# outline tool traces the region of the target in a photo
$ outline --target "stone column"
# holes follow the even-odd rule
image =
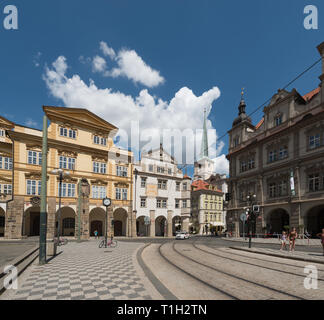
[[[137,212],[135,209],[132,213],[132,220],[131,233],[131,237],[137,237],[136,228],[136,218]]]
[[[171,237],[173,236],[172,227],[172,218],[173,212],[172,210],[168,210],[167,215],[167,237]]]
[[[8,239],[21,239],[23,234],[23,227],[24,205],[24,197],[22,196],[15,196],[14,200],[13,201],[8,203],[7,212],[5,222],[5,238]]]
[[[150,231],[149,236],[151,237],[155,237],[155,210],[150,210]]]
[[[298,203],[292,203],[290,206],[290,229],[294,228],[295,227],[298,233],[298,231],[300,223],[300,218],[299,220],[300,215],[300,211],[299,213],[300,207]]]
[[[56,198],[54,197],[48,197],[47,201],[48,205],[47,220],[47,236],[46,234],[47,240],[52,240],[55,236],[56,238]]]
[[[189,231],[189,217],[185,216],[186,217],[182,217],[182,231],[190,232]]]
[[[107,223],[108,233],[108,237],[114,236],[114,227],[112,226],[113,214],[113,209],[110,205],[110,207],[108,207],[107,219],[108,219]],[[104,229],[104,231],[106,227],[105,225]]]
[[[89,222],[90,218],[89,213],[89,199],[88,197],[84,197],[83,199],[82,197],[81,208],[81,240],[88,240],[90,237],[90,227]],[[78,223],[78,215],[76,218],[76,226]]]

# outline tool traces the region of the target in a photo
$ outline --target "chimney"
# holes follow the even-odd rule
[[[320,76],[320,80],[321,80],[323,84],[324,80],[324,42],[321,43],[321,44],[317,46],[317,48],[321,57],[322,57],[322,72]]]

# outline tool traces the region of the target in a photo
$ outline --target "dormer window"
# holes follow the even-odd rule
[[[4,137],[5,135],[5,130],[1,129],[0,130],[0,137]]]

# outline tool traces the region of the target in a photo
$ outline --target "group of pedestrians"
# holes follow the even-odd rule
[[[295,251],[295,245],[298,234],[295,227],[288,233],[288,235],[286,231],[283,231],[280,239],[281,243],[280,251],[281,251],[287,247],[287,241],[289,241],[289,251],[291,252]],[[324,255],[324,229],[322,229],[322,232],[317,234],[317,238],[318,236],[321,240],[321,242],[323,249],[323,257]]]

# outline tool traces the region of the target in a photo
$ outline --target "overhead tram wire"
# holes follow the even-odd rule
[[[292,80],[281,89],[284,90],[288,88],[288,87],[299,79],[305,74],[313,68],[320,62],[322,61],[322,58],[317,59],[314,63],[299,74]],[[250,117],[270,102],[273,96],[271,96],[271,97],[258,107],[249,114],[248,113],[248,117]],[[228,134],[228,132],[226,132],[217,139],[217,142],[220,141],[225,138]],[[187,167],[188,167],[188,164],[185,164],[179,169],[182,170]],[[206,150],[203,151],[209,151],[207,150],[213,146],[211,144],[210,146],[208,146]]]

